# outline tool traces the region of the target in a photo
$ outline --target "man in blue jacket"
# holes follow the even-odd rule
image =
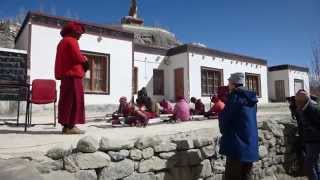
[[[257,112],[257,103],[258,101],[255,92],[249,91],[243,86],[245,83],[245,78],[243,73],[233,73],[229,79],[229,85],[230,93],[223,112],[219,116],[219,123],[220,131],[222,135],[220,143],[220,153],[227,157],[225,175],[225,180],[246,180],[250,179],[253,162],[257,161],[259,160],[258,147],[258,135],[257,120],[256,116]]]

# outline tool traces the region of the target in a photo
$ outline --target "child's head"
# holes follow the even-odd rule
[[[122,104],[127,103],[127,98],[123,96],[123,98],[122,96],[119,100],[119,103]]]
[[[197,99],[195,97],[191,97],[190,101],[193,103],[196,103]]]
[[[219,99],[217,95],[213,95],[211,99],[211,102],[215,103],[219,101]]]

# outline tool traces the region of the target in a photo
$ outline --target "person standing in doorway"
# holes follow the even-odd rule
[[[233,73],[229,79],[229,86],[230,92],[223,110],[219,115],[219,123],[220,131],[222,135],[220,143],[220,153],[227,157],[225,175],[225,180],[247,180],[251,178],[251,174],[253,163],[254,162],[259,160],[258,147],[258,143],[257,112],[257,101],[256,93],[248,90],[243,86],[245,82],[245,78],[243,73]]]
[[[60,90],[60,94],[58,106],[58,122],[63,126],[62,133],[65,134],[83,134],[84,132],[79,129],[74,125],[79,124],[85,124],[84,94],[83,83],[83,79],[85,72],[89,67],[87,59],[83,54],[82,56],[79,46],[78,41],[83,33],[85,32],[84,26],[76,22],[68,22],[63,28],[60,33],[62,37],[62,39],[57,46],[57,50],[55,64],[55,78],[61,81]]]
[[[320,158],[319,160],[320,152],[320,108],[319,104],[315,101],[311,99],[311,98],[305,90],[299,90],[295,97],[296,108],[297,112],[296,114],[296,118],[298,122],[299,131],[299,135],[302,136],[303,143],[305,148],[304,167],[307,176],[309,180],[320,180]]]

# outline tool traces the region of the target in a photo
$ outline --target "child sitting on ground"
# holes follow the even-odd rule
[[[118,118],[122,117],[126,117],[125,118],[132,114],[134,109],[134,108],[131,104],[127,102],[127,98],[126,97],[122,97],[119,99],[119,103],[120,103],[117,111],[115,111],[112,115],[112,120],[113,118],[112,123],[113,125],[117,124],[121,124],[120,119]]]
[[[219,113],[223,111],[225,104],[215,95],[211,98],[211,102],[214,103],[214,104],[209,111],[205,113],[205,117],[209,118],[213,117],[213,118],[217,117]]]
[[[170,102],[164,99],[158,104],[160,105],[159,110],[160,108],[160,114],[173,114],[173,108]]]
[[[186,101],[184,97],[178,97],[175,105],[174,107],[172,120],[180,122],[179,121],[185,122],[183,121],[189,121],[190,119],[190,109],[189,105]]]
[[[142,88],[138,93],[138,97],[136,101],[137,105],[135,109],[135,113],[134,113],[137,119],[136,120],[134,123],[136,126],[141,126],[146,127],[149,121],[149,119],[155,118],[156,117],[156,113],[153,110],[153,105],[152,101],[150,97],[148,97],[147,92],[145,88]]]
[[[193,96],[190,100],[192,104],[193,103],[195,107],[194,109],[191,109],[191,114],[194,115],[204,115],[205,111],[205,107],[201,100],[202,99],[197,99],[194,97]]]

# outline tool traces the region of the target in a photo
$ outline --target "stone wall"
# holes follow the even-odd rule
[[[75,147],[56,147],[51,149],[46,153],[46,157],[38,158],[26,158],[39,172],[38,176],[47,179],[66,179],[71,180],[75,179],[86,180],[192,180],[221,180],[225,169],[225,158],[219,154],[219,143],[220,137],[215,135],[211,135],[201,130],[204,133],[184,133],[160,137],[156,136],[152,137],[144,137],[128,140],[117,140],[104,137],[98,139],[88,136],[80,139]],[[299,166],[299,139],[296,135],[297,129],[295,123],[284,119],[276,121],[264,121],[259,124],[259,147],[260,160],[254,164],[252,179],[273,179],[271,180],[298,179],[294,177],[301,176],[301,166]],[[2,173],[0,169],[0,179]]]

